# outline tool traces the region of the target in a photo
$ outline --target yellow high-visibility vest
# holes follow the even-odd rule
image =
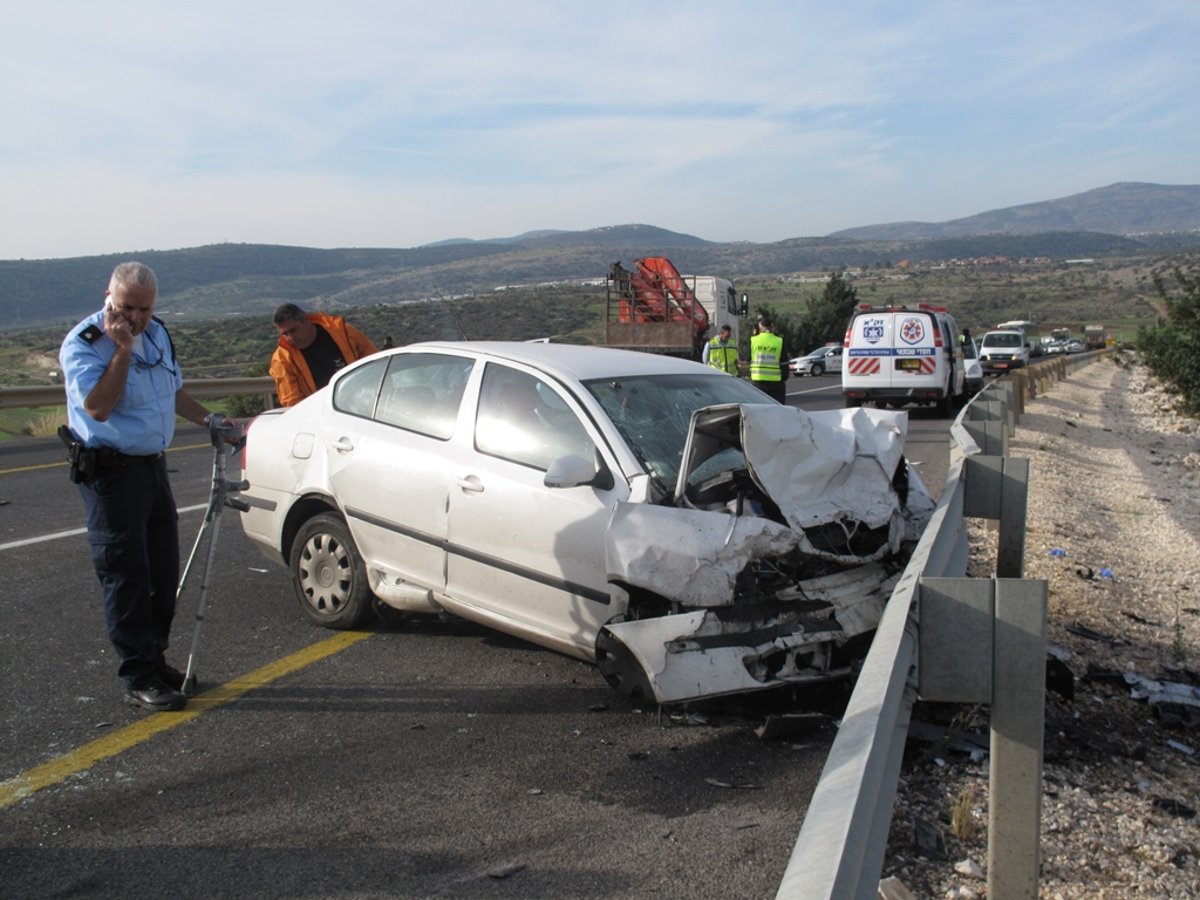
[[[783,350],[783,342],[781,337],[769,332],[765,332],[752,336],[750,344],[750,377],[752,381],[781,381],[780,362]]]
[[[707,362],[709,366],[733,375],[737,375],[737,347],[735,343],[721,341],[719,337],[713,337],[709,342],[708,358]]]

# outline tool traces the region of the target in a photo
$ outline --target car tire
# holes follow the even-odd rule
[[[818,363],[814,363],[810,369],[810,374],[815,377],[823,375],[825,370],[824,364]]]
[[[343,519],[335,513],[321,513],[308,520],[300,529],[292,545],[290,565],[294,588],[303,613],[312,622],[325,628],[346,629],[361,626],[372,614],[374,597],[369,587],[365,565]]]

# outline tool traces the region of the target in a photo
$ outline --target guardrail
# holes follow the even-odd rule
[[[273,379],[267,376],[255,377],[208,379],[188,379],[184,381],[184,389],[192,396],[198,398],[246,395],[273,395],[275,388]],[[59,384],[42,386],[0,387],[0,409],[25,408],[66,404],[65,387]]]
[[[819,898],[873,898],[877,897],[911,711],[916,700],[991,704],[987,897],[1036,897],[1038,892],[1047,583],[1022,578],[1029,461],[1007,458],[1007,446],[1028,398],[1036,397],[1071,370],[1094,360],[1097,352],[1045,359],[990,383],[965,406],[951,427],[950,464],[945,486],[931,520],[887,605],[815,790],[776,897],[784,900]],[[965,578],[969,548],[965,517],[995,520],[999,530],[994,577]]]

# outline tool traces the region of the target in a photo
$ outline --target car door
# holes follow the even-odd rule
[[[598,629],[617,612],[610,600],[613,589],[606,583],[605,536],[616,502],[629,497],[628,485],[609,456],[602,435],[566,390],[527,368],[488,361],[483,368],[474,419],[473,454],[461,457],[450,494],[446,593],[456,612],[590,659]],[[603,485],[550,488],[543,483],[552,460],[567,454],[604,461],[606,472],[617,474]]]
[[[841,373],[842,365],[843,346],[837,346],[829,349],[826,355],[825,359],[827,371],[834,373]]]
[[[473,358],[435,353],[397,353],[347,373],[334,384],[330,420],[325,431],[330,472],[329,479],[374,584],[409,584],[439,592],[445,585],[445,542],[447,534],[447,499],[453,474],[447,458],[447,447],[453,439],[462,398],[474,362]],[[372,378],[367,368],[378,367],[378,392],[371,403],[362,402],[356,381]]]

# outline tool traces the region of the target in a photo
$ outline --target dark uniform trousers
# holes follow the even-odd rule
[[[162,667],[174,613],[179,576],[178,517],[168,477],[164,453],[148,457],[122,457],[120,462],[100,468],[92,480],[78,485],[87,511],[88,534],[95,570],[102,588],[108,633],[120,660],[118,673],[129,687],[139,686],[156,677]]]
[[[786,383],[782,381],[767,381],[755,380],[751,382],[766,394],[781,403],[786,405]]]

